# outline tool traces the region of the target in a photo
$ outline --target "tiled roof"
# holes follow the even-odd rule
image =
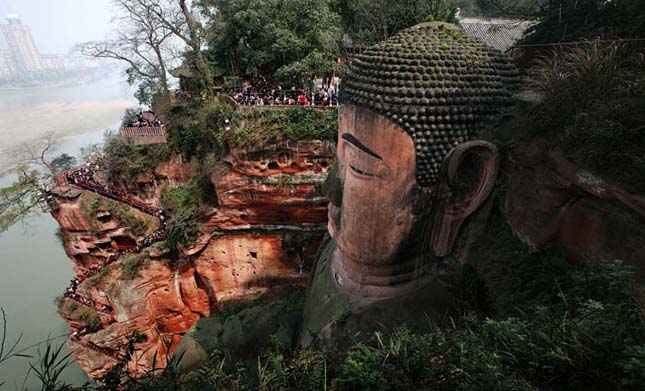
[[[461,18],[459,21],[460,26],[469,34],[482,40],[500,51],[505,52],[513,46],[523,35],[525,31],[537,22],[531,21],[504,19],[491,19],[469,18]]]

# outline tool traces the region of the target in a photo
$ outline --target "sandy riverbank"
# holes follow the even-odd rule
[[[98,129],[109,129],[114,123],[114,119],[119,118],[127,107],[133,106],[133,102],[128,100],[112,100],[108,101],[62,102],[50,102],[30,107],[23,107],[0,111],[0,148],[4,149],[14,147],[19,144],[37,138],[47,132],[54,132],[62,137],[74,136]]]

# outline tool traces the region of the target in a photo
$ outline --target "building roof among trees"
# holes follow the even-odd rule
[[[460,26],[469,34],[480,39],[500,51],[505,52],[513,46],[520,40],[528,29],[538,22],[533,21],[506,19],[461,18],[459,21]]]

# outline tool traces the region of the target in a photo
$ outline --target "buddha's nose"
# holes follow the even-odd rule
[[[329,199],[333,206],[340,207],[342,203],[342,197],[343,187],[342,182],[339,176],[338,167],[338,163],[339,162],[335,161],[330,170],[327,177],[322,189],[324,193]]]

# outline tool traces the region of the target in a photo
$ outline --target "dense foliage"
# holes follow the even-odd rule
[[[199,3],[204,11],[217,10],[212,16],[208,30],[210,39],[207,55],[219,75],[237,76],[253,79],[259,76],[270,77],[274,75],[282,79],[295,80],[331,72],[334,68],[340,35],[339,16],[330,10],[329,0],[203,0]]]
[[[198,101],[192,101],[174,106],[170,114],[170,128],[168,136],[168,144],[171,150],[176,153],[180,153],[186,158],[196,157],[201,159],[209,153],[213,152],[217,153],[221,152],[224,146],[224,130],[226,126],[226,121],[232,118],[234,110],[233,106],[226,100],[218,100],[204,102]]]
[[[104,143],[102,155],[109,181],[115,181],[118,177],[135,178],[141,174],[152,172],[160,162],[170,157],[171,153],[167,145],[163,144],[145,145],[134,145],[131,139],[121,137],[115,134],[110,133],[106,133]]]
[[[376,0],[336,0],[336,9],[342,17],[342,24],[347,38],[351,39],[352,43],[344,42],[358,49],[383,40],[404,29],[419,23],[431,20],[441,20],[449,22],[454,22],[455,13],[460,5],[470,1],[450,0],[402,0],[398,1]]]
[[[536,16],[541,22],[528,31],[525,43],[572,42],[583,38],[592,39],[597,37],[607,39],[645,37],[645,2],[636,0],[548,0],[541,3]]]
[[[161,193],[160,202],[169,217],[168,226],[168,234],[164,246],[174,254],[179,246],[188,246],[194,243],[194,242],[201,231],[200,214],[201,199],[199,187],[192,181],[188,187],[163,188]]]
[[[597,44],[556,53],[545,59],[533,75],[534,86],[544,94],[544,100],[533,113],[531,128],[538,134],[548,134],[553,142],[563,146],[567,154],[586,168],[610,181],[617,181],[628,189],[640,193],[645,192],[645,183],[642,179],[642,173],[645,168],[645,158],[642,152],[645,148],[645,77],[642,71],[645,63],[641,54],[630,45],[624,44],[605,45]]]
[[[467,4],[462,4],[462,12],[466,10],[466,15],[482,16],[489,17],[502,17],[518,19],[525,19],[534,20],[540,8],[541,1],[537,0],[477,0],[473,1],[466,1]]]

